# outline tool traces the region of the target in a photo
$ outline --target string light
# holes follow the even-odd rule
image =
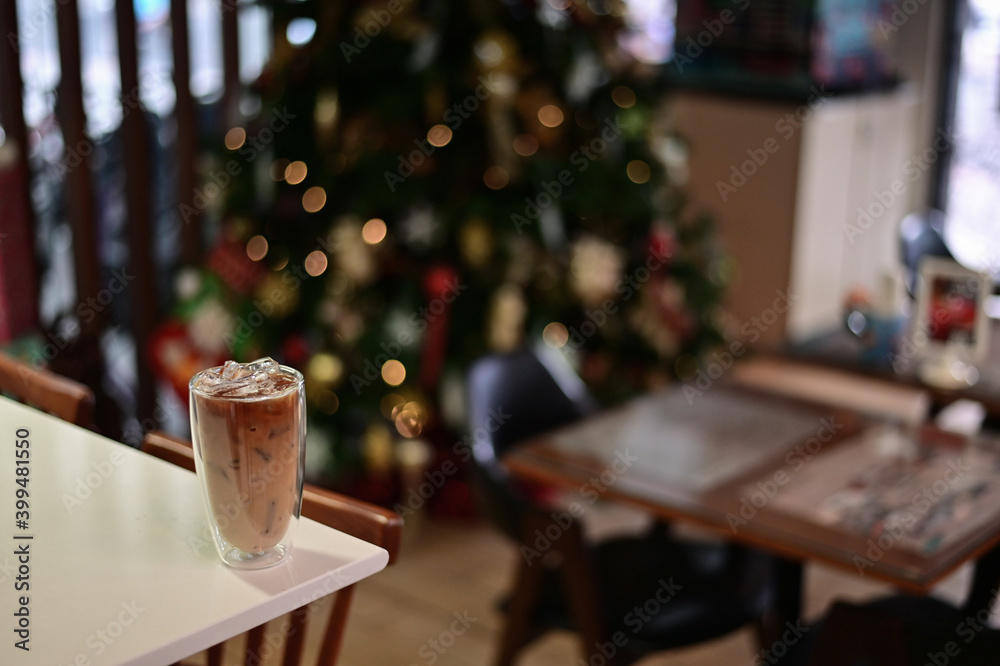
[[[414,401],[410,401],[394,409],[393,414],[393,420],[397,430],[401,435],[407,438],[417,437],[422,431],[427,419],[427,410],[422,404]]]
[[[328,258],[321,250],[316,250],[308,254],[304,263],[304,268],[309,275],[315,277],[321,275],[328,268]]]
[[[554,105],[547,105],[540,108],[537,115],[540,123],[547,127],[553,128],[559,126],[564,120],[564,115],[562,110],[558,107]]]
[[[533,155],[538,151],[539,147],[538,139],[534,135],[528,134],[522,134],[514,138],[513,145],[514,149],[517,154],[526,157]]]
[[[543,340],[547,346],[558,349],[566,345],[569,340],[569,333],[565,325],[559,322],[550,322],[543,330],[542,336]]]
[[[626,109],[633,107],[636,103],[636,95],[632,89],[626,86],[618,86],[613,89],[611,95],[615,104],[621,108]]]
[[[307,367],[307,373],[310,378],[322,384],[335,384],[340,380],[343,374],[344,366],[343,361],[338,357],[332,354],[324,352],[321,352],[314,355],[310,360]]]
[[[327,198],[325,190],[319,186],[315,186],[310,188],[303,194],[302,201],[303,208],[310,213],[315,213],[322,209],[325,205]]]
[[[366,222],[362,229],[362,237],[365,243],[372,245],[378,244],[386,237],[387,231],[386,223],[381,218],[372,218]]]
[[[636,184],[643,184],[649,181],[651,177],[651,170],[647,163],[641,160],[634,160],[629,162],[626,168],[626,172],[629,179]]]
[[[439,124],[429,128],[427,135],[427,140],[430,145],[437,147],[442,147],[448,144],[454,135],[452,131],[447,125]]]
[[[390,359],[381,367],[381,375],[384,382],[391,386],[399,386],[405,379],[406,373],[405,368],[401,362],[395,359]]]
[[[234,151],[240,148],[246,142],[246,131],[240,127],[233,127],[226,133],[224,141],[227,149]]]
[[[500,190],[507,186],[510,179],[508,171],[502,167],[496,166],[492,166],[485,171],[483,179],[485,184],[492,190]]]
[[[302,46],[309,43],[315,35],[317,27],[316,21],[307,17],[299,17],[289,21],[286,30],[286,39],[291,45],[298,46]]]
[[[339,408],[339,398],[335,393],[327,389],[323,389],[319,394],[317,398],[317,407],[324,413],[330,415],[336,413]]]
[[[260,261],[267,255],[268,249],[268,243],[265,237],[261,235],[255,235],[248,240],[246,247],[246,255],[253,261]]]
[[[284,174],[284,178],[290,185],[296,185],[302,182],[306,177],[308,171],[307,166],[303,161],[294,161],[287,165]]]

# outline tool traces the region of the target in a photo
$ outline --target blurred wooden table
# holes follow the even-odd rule
[[[693,523],[713,530],[723,537],[774,553],[793,567],[811,560],[882,580],[921,595],[966,562],[1000,544],[1000,439],[968,440],[920,426],[890,425],[847,409],[797,401],[722,380],[696,394],[678,386],[518,445],[504,460],[513,475],[579,492],[579,508],[584,511],[596,495],[645,508],[663,519]],[[906,414],[915,411],[905,400],[896,400]],[[800,591],[792,581],[790,595]]]

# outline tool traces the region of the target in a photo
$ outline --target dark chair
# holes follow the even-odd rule
[[[774,563],[769,556],[736,546],[691,542],[673,538],[664,523],[657,523],[648,533],[587,544],[579,524],[566,513],[556,513],[514,481],[500,461],[506,451],[523,439],[569,424],[595,409],[578,380],[549,362],[554,372],[532,351],[521,351],[485,357],[474,364],[468,373],[469,427],[473,437],[473,479],[486,514],[517,544],[522,554],[512,590],[505,604],[505,622],[496,663],[502,666],[513,664],[520,649],[550,629],[569,629],[580,633],[585,662],[600,657],[601,663],[629,664],[652,652],[709,641],[754,622],[763,630],[763,620],[774,600]],[[538,534],[554,536],[542,554],[538,550]]]
[[[307,484],[303,490],[302,515],[350,535],[386,549],[389,554],[389,565],[396,561],[400,546],[403,522],[396,512]],[[351,585],[332,594],[334,604],[326,625],[323,629],[322,641],[316,662],[317,666],[331,666],[337,662],[355,586]],[[141,448],[145,452],[194,472],[195,468],[194,452],[191,443],[160,432],[151,432],[146,435]],[[286,637],[282,666],[304,666],[304,644],[309,618],[309,606],[290,612],[291,624],[289,630],[282,632]],[[245,666],[255,666],[259,664],[265,640],[266,623],[251,630],[246,635]],[[220,666],[223,662],[224,642],[208,648],[207,659],[209,666]],[[274,621],[276,627],[281,622],[280,618]]]
[[[929,664],[956,666],[996,666],[1000,657],[1000,630],[989,628],[988,621],[1000,582],[1000,545],[977,561],[970,589],[963,603],[956,606],[932,596],[918,597],[900,594],[885,596],[861,604],[836,601],[824,615],[808,629],[804,638],[770,661],[777,666],[922,666]]]
[[[85,427],[91,426],[95,395],[87,386],[47,370],[35,368],[0,352],[0,393],[8,394],[18,401],[32,406],[68,422]]]

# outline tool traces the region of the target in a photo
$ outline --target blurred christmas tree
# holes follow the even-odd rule
[[[209,172],[221,195],[223,229],[200,276],[182,279],[179,326],[203,353],[195,365],[215,356],[248,359],[268,354],[306,371],[313,427],[327,431],[337,470],[386,469],[396,440],[461,427],[462,371],[468,362],[489,351],[542,341],[569,354],[596,395],[609,402],[697,370],[698,357],[721,341],[717,323],[726,265],[715,249],[708,219],[684,216],[676,181],[684,175],[684,145],[659,121],[663,95],[656,68],[630,54],[626,5],[620,2],[392,0],[372,3],[271,1],[276,37],[274,60],[254,91],[261,101],[259,114],[229,131]]]

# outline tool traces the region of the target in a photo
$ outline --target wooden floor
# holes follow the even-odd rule
[[[358,584],[339,666],[486,666],[491,665],[501,621],[495,605],[507,586],[519,553],[496,531],[484,523],[435,522],[419,516],[407,522],[402,552],[398,563]],[[753,633],[746,629],[725,638],[693,648],[661,653],[641,661],[641,666],[712,666],[758,663]],[[849,572],[837,572],[822,566],[810,566],[807,571],[806,614],[809,618],[819,613],[833,598],[860,599],[889,591],[886,587]],[[519,666],[578,665],[582,652],[573,634],[550,633],[526,650]],[[961,597],[968,579],[968,570],[963,570],[941,585],[940,596],[953,599]],[[315,611],[320,616],[331,604],[320,602]],[[235,648],[227,664],[238,664]],[[201,662],[197,657],[184,664]]]
[[[494,607],[506,588],[520,553],[497,532],[485,524],[466,525],[425,523],[410,525],[399,564],[360,584],[341,660],[342,666],[488,666],[491,662],[502,619]],[[640,662],[642,666],[713,666],[758,663],[753,632],[748,629],[699,647],[661,653]],[[889,591],[887,587],[862,578],[850,572],[840,573],[821,566],[807,569],[807,617],[818,613],[833,597],[859,599]],[[574,634],[552,633],[527,649],[519,666],[577,665],[582,653]],[[956,598],[964,589],[967,573],[963,571],[942,585],[941,596]],[[464,618],[469,625],[462,635],[450,636],[455,619]]]

